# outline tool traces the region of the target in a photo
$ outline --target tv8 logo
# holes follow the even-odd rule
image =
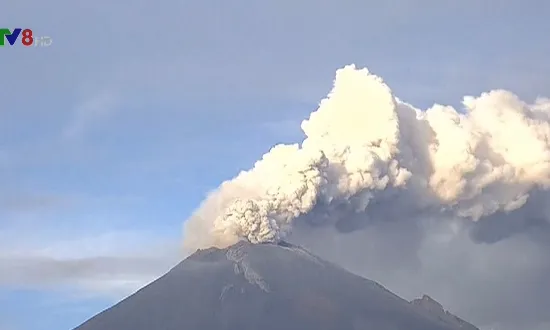
[[[19,37],[21,35],[21,43],[25,46],[32,46],[35,41],[32,30],[28,28],[24,29],[18,28],[13,29],[13,31],[7,28],[0,28],[0,46],[4,46],[7,39],[9,45],[13,46]]]

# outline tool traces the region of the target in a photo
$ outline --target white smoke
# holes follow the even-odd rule
[[[328,96],[301,126],[306,136],[301,145],[276,145],[249,170],[224,183],[205,200],[203,204],[185,224],[185,247],[192,249],[214,246],[224,247],[242,239],[255,243],[276,241],[286,236],[299,221],[313,225],[337,225],[353,230],[370,221],[382,221],[396,213],[403,217],[422,216],[433,218],[442,215],[481,221],[497,212],[508,212],[521,208],[534,190],[546,190],[550,183],[550,99],[539,99],[532,106],[523,102],[515,95],[503,90],[495,90],[477,97],[465,97],[463,112],[449,106],[435,105],[424,112],[399,100],[382,80],[365,69],[360,70],[351,65],[337,71],[333,89]],[[386,212],[375,212],[380,203],[387,205]]]

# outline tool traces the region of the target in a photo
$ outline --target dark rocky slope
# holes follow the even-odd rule
[[[101,313],[79,326],[77,330],[273,330],[475,330],[477,328],[437,308],[423,300],[410,303],[395,295],[377,283],[355,275],[300,248],[285,243],[253,245],[244,241],[226,249],[210,249],[198,251],[180,263],[165,275],[109,309]]]

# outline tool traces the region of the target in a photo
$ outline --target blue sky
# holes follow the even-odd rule
[[[459,105],[463,96],[500,88],[510,89],[526,100],[550,93],[549,3],[541,0],[521,1],[450,1],[418,0],[380,1],[211,1],[119,2],[99,0],[90,2],[27,0],[3,4],[0,14],[2,28],[31,28],[36,36],[50,36],[53,40],[51,47],[26,49],[20,45],[0,47],[1,70],[0,109],[0,330],[70,329],[166,271],[179,260],[182,224],[209,191],[249,166],[275,143],[300,141],[300,122],[329,91],[336,69],[350,63],[366,67],[384,78],[400,98],[422,108],[437,103]]]

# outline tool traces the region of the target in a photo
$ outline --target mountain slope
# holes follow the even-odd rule
[[[438,317],[438,319],[457,328],[464,330],[480,330],[471,324],[460,318],[452,314],[448,311],[444,310],[443,306],[432,298],[425,294],[422,298],[411,301],[412,304],[421,308],[428,312],[432,315]]]
[[[352,274],[299,248],[285,243],[256,245],[241,242],[226,249],[209,249],[196,252],[157,280],[111,308],[101,313],[79,326],[76,330],[231,330],[370,330],[447,330],[470,329],[444,319],[427,309],[408,302],[390,292],[377,283]]]

